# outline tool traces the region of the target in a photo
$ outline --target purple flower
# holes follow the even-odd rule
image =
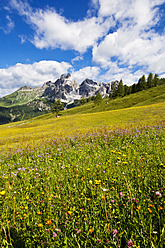
[[[53,234],[54,239],[57,235],[57,233],[53,233]]]
[[[117,233],[118,232],[117,229],[113,229],[113,232],[112,233],[114,237]]]
[[[130,239],[131,240],[127,241],[127,246],[128,248],[133,246],[133,241]]]
[[[135,198],[132,198],[133,201],[135,201]]]
[[[96,240],[99,242],[97,243],[101,243],[101,239]]]

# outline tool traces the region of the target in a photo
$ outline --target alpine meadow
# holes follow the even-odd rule
[[[0,248],[165,248],[165,0],[9,0],[0,0]]]
[[[56,114],[48,114],[25,121],[6,124],[0,126],[1,172],[1,183],[0,200],[1,212],[0,247],[160,247],[164,248],[164,194],[165,186],[164,181],[165,159],[164,120],[164,102],[146,106],[142,106],[85,114],[77,114],[62,116],[56,119]]]

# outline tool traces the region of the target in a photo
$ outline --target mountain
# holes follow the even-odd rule
[[[104,97],[110,93],[114,82],[107,83],[103,83],[95,82],[94,81],[90,79],[85,79],[80,85],[76,82],[78,81],[73,81],[71,77],[71,74],[67,73],[69,74],[62,74],[61,77],[54,82],[49,81],[44,83],[42,87],[36,87],[34,88],[27,86],[22,87],[15,92],[7,96],[1,98],[0,101],[0,106],[5,107],[10,107],[12,106],[26,104],[34,100],[39,99],[46,99],[51,102],[55,100],[55,99],[59,99],[63,102],[67,103],[72,102],[77,99],[78,101],[82,97],[86,98],[92,96],[97,95],[98,92],[100,92],[102,96],[103,97]],[[118,81],[115,81],[116,85],[118,85]]]
[[[79,85],[77,81],[72,81],[71,74],[62,74],[61,77],[54,82],[49,81],[44,83],[42,87],[34,87],[34,88],[27,86],[22,87],[13,93],[7,96],[0,98],[0,125],[12,121],[17,121],[22,120],[40,115],[46,113],[50,112],[51,108],[51,105],[55,100],[60,99],[68,108],[73,106],[71,105],[75,100],[79,100],[82,98],[86,98],[94,96],[99,92],[101,93],[102,97],[104,97],[110,93],[112,89],[114,82],[118,86],[119,81],[109,82],[111,83],[96,82],[90,79],[86,79]]]
[[[102,97],[104,97],[108,94],[109,94],[112,88],[114,82],[108,83],[99,83],[89,79],[85,79],[80,85],[76,81],[72,81],[71,76],[68,72],[67,76],[66,74],[61,75],[60,79],[56,79],[55,83],[50,82],[50,81],[46,83],[41,87],[45,90],[42,96],[50,100],[59,99],[62,101],[67,103],[72,101],[81,99],[81,97],[87,98],[88,97],[96,95],[99,91],[101,93]],[[116,81],[116,82],[118,86],[118,81]]]

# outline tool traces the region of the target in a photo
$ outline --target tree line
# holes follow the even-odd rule
[[[118,85],[117,87],[115,82],[113,86],[112,85],[112,90],[109,96],[111,98],[121,97],[138,92],[144,90],[154,87],[159,86],[157,85],[165,84],[165,78],[161,78],[160,80],[158,74],[149,73],[147,80],[144,74],[138,81],[138,83],[134,83],[134,84],[130,86],[127,85],[123,85],[123,81],[121,79]]]

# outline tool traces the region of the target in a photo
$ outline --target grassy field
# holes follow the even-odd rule
[[[29,248],[38,247],[87,247],[122,247],[148,247],[163,248],[165,241],[165,213],[164,209],[165,197],[165,182],[164,178],[165,162],[164,116],[165,110],[165,103],[156,104],[90,114],[79,114],[56,118],[51,114],[38,117],[27,121],[7,124],[0,126],[0,150],[1,154],[0,167],[0,247],[25,247]]]

